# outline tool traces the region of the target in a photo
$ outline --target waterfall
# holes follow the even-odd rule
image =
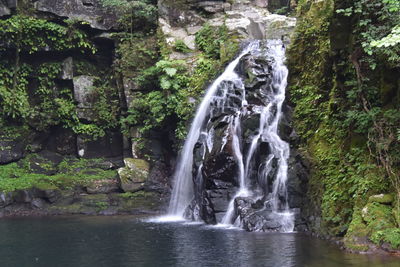
[[[200,211],[209,200],[194,199],[194,195],[203,196],[203,194],[195,194],[194,190],[205,190],[204,180],[217,178],[203,177],[203,171],[207,172],[209,162],[217,162],[215,158],[208,162],[206,158],[211,155],[230,155],[236,166],[231,182],[239,187],[227,206],[227,210],[219,223],[226,224],[231,224],[246,216],[239,216],[235,202],[238,198],[244,201],[263,200],[263,207],[252,212],[262,212],[274,226],[269,227],[284,232],[294,231],[294,216],[288,205],[287,181],[288,162],[290,151],[289,144],[281,139],[279,135],[279,124],[283,115],[282,110],[287,82],[288,70],[285,65],[285,48],[280,40],[269,40],[261,45],[259,41],[251,42],[235,60],[230,63],[224,72],[209,88],[197,111],[179,159],[174,178],[174,185],[168,213],[175,216],[183,216],[191,201],[197,201],[198,212],[202,216]],[[247,132],[243,122],[248,118],[258,117],[258,126],[250,137]],[[196,143],[203,147],[200,167],[195,166],[193,158]],[[268,152],[259,152],[262,144],[268,144]],[[253,76],[258,76],[255,84],[249,84]],[[221,138],[220,147],[216,147],[216,138]],[[193,171],[197,168],[195,177],[196,187],[193,182]],[[262,198],[255,188],[262,188]],[[245,68],[252,68],[254,74],[250,74]],[[252,177],[255,169],[257,174],[256,180]],[[221,171],[230,172],[229,167]],[[212,205],[205,208],[212,211]],[[217,136],[217,131],[224,136]],[[223,133],[219,129],[225,127]]]
[[[193,166],[193,149],[199,137],[202,128],[208,114],[211,102],[221,84],[225,81],[238,80],[239,78],[234,70],[242,56],[252,50],[257,44],[256,42],[248,45],[238,57],[229,64],[225,70],[214,82],[208,89],[199,107],[198,108],[187,137],[180,156],[179,157],[177,166],[173,177],[174,181],[173,189],[169,205],[169,215],[176,216],[183,216],[183,213],[193,197],[192,164]]]

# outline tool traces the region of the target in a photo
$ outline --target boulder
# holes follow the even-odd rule
[[[55,203],[57,201],[62,197],[61,193],[59,189],[45,189],[33,188],[32,191],[33,191],[33,195],[37,198],[40,198],[45,200],[51,203]]]
[[[392,213],[392,209],[390,206],[374,202],[370,202],[372,203],[368,203],[362,210],[361,213],[363,221],[365,222],[370,229],[376,230],[380,230],[388,228],[391,228],[395,226],[395,218],[394,218]]]
[[[21,140],[0,140],[0,164],[5,164],[16,161],[20,160],[24,156],[26,145],[25,141]]]
[[[293,229],[294,225],[292,223],[292,217],[297,215],[295,214],[300,212],[296,210],[291,210],[291,213],[277,212],[273,211],[267,207],[264,207],[263,201],[255,201],[249,197],[237,197],[234,202],[235,212],[236,216],[239,216],[243,227],[246,231],[257,232],[272,232],[279,231],[279,232]]]
[[[184,213],[184,217],[187,219],[194,221],[203,221],[207,223],[208,224],[215,224],[217,223],[215,215],[214,208],[212,203],[208,197],[206,192],[202,191],[203,195],[200,200],[192,200],[192,201],[186,209]]]
[[[270,14],[264,18],[264,23],[265,27],[264,29],[266,38],[271,39],[282,39],[287,45],[290,41],[290,39],[294,31],[296,24],[296,18],[288,17],[281,15],[274,14]]]
[[[118,169],[119,180],[119,184],[121,188],[124,192],[135,192],[144,189],[145,184],[148,180],[149,171],[150,167],[148,162],[144,160],[138,159],[128,158],[124,158],[125,165],[126,166]]]

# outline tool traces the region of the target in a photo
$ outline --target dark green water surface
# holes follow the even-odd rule
[[[143,218],[133,217],[59,217],[55,218],[44,218],[0,219],[0,266],[11,267],[38,266],[55,267],[74,266],[78,267],[85,266],[97,267],[104,266],[275,266],[279,267],[292,266],[319,266],[323,267],[336,266],[371,266],[400,267],[400,259],[391,257],[359,255],[346,253],[327,242],[301,234],[281,234],[249,233],[238,230],[228,230],[201,225],[170,223],[153,223],[143,222]]]

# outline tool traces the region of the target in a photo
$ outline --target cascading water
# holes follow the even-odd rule
[[[207,117],[209,117],[209,110],[211,102],[215,97],[217,90],[220,89],[220,85],[226,81],[240,80],[234,70],[242,56],[252,50],[258,43],[250,43],[236,59],[229,64],[225,70],[214,82],[208,89],[206,94],[197,110],[195,117],[193,121],[180,156],[178,162],[174,176],[174,184],[171,198],[169,206],[169,215],[180,217],[184,214],[186,208],[192,199],[193,195],[192,167],[193,163],[193,149],[200,135],[201,130]]]
[[[287,187],[288,160],[290,152],[289,144],[279,137],[279,126],[282,116],[282,110],[287,82],[288,70],[284,64],[285,56],[285,48],[280,40],[270,40],[265,43],[257,41],[251,42],[235,60],[231,62],[222,75],[211,85],[198,109],[180,157],[174,177],[175,181],[169,208],[169,215],[196,219],[203,219],[209,222],[215,221],[214,210],[218,209],[210,200],[209,195],[218,194],[227,188],[217,181],[228,181],[238,187],[226,208],[225,214],[219,222],[223,224],[231,224],[236,221],[244,224],[254,214],[262,215],[268,225],[261,230],[270,229],[276,231],[289,232],[294,230],[294,214],[289,210]],[[257,117],[257,126],[250,135],[247,125]],[[245,208],[241,208],[240,203],[254,203]],[[251,208],[257,201],[259,208],[255,210]],[[187,217],[188,209],[192,215]]]

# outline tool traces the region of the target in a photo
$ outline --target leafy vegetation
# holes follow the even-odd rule
[[[157,6],[156,8],[157,1],[151,0],[101,0],[102,4],[106,7],[111,8],[118,11],[121,15],[119,18],[119,22],[122,28],[127,32],[132,33],[139,30],[145,32],[156,27],[157,21]]]
[[[70,88],[58,83],[62,69],[61,63],[53,62],[46,62],[33,65],[28,62],[29,55],[46,51],[63,52],[71,50],[84,54],[90,55],[96,52],[96,48],[85,33],[78,29],[79,22],[67,22],[67,27],[52,22],[23,15],[14,15],[8,19],[0,21],[0,37],[2,41],[0,48],[4,53],[0,63],[0,108],[2,121],[8,121],[12,123],[25,124],[39,131],[47,131],[51,126],[59,125],[89,136],[96,137],[104,135],[104,129],[115,127],[117,123],[118,103],[114,103],[118,97],[114,95],[116,91],[109,90],[110,84],[104,83],[96,88],[95,122],[91,124],[83,124],[78,117],[75,101]]]
[[[196,44],[202,53],[196,56],[192,61],[190,65],[182,60],[173,60],[169,59],[169,55],[173,49],[184,53],[190,51],[184,43],[178,40],[173,47],[169,47],[165,44],[160,44],[161,57],[154,65],[147,68],[135,69],[140,72],[133,80],[137,87],[140,88],[132,104],[128,111],[128,115],[124,118],[122,122],[126,129],[133,125],[138,125],[142,134],[145,134],[155,129],[171,130],[176,129],[175,134],[178,139],[183,139],[186,135],[186,123],[190,119],[194,112],[194,108],[199,98],[203,93],[206,85],[211,81],[226,62],[232,58],[238,47],[235,37],[229,36],[225,26],[219,27],[212,27],[207,24],[196,34]],[[135,61],[140,61],[139,56]],[[189,67],[193,64],[194,68]]]
[[[388,228],[399,226],[399,222],[383,227],[369,227],[360,214],[366,203],[366,196],[394,191],[397,201],[400,197],[399,174],[400,146],[398,139],[400,115],[398,79],[395,74],[400,62],[400,48],[393,43],[384,43],[389,34],[399,26],[398,9],[391,5],[399,1],[363,1],[336,1],[332,0],[315,3],[308,1],[299,2],[298,11],[302,16],[292,45],[289,50],[289,64],[292,71],[290,94],[295,106],[295,127],[303,139],[302,148],[313,164],[309,190],[309,194],[315,207],[321,207],[324,233],[330,235],[346,235],[346,245],[365,250],[365,245],[353,243],[355,236],[367,236],[377,244],[384,239],[389,240],[389,236],[383,237],[383,233],[396,234]],[[398,211],[398,203],[394,207],[388,206],[388,210]]]

